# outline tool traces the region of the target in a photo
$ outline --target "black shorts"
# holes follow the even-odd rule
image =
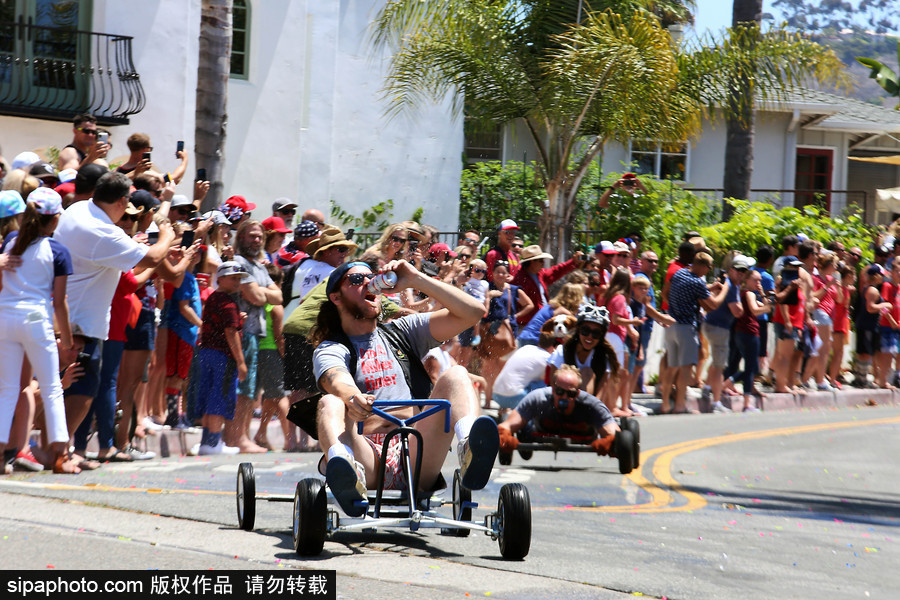
[[[156,331],[155,312],[146,308],[142,308],[139,314],[136,324],[133,328],[126,324],[126,342],[124,346],[124,350],[154,350]]]
[[[257,381],[257,393],[262,392],[262,399],[279,399],[285,395],[283,385],[283,360],[278,350],[266,349],[258,350]]]
[[[856,334],[856,351],[857,355],[873,355],[881,351],[881,336],[879,330],[865,330],[857,329]]]
[[[313,372],[313,347],[304,336],[293,334],[284,334],[285,345],[284,366],[284,389],[294,391],[304,391],[312,393],[317,392],[317,384]]]

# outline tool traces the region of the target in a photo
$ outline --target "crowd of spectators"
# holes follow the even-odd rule
[[[73,140],[60,151],[55,166],[32,152],[20,152],[4,172],[0,204],[0,358],[9,374],[0,384],[0,445],[8,468],[76,473],[109,462],[153,459],[137,441],[167,429],[202,429],[201,441],[191,452],[202,455],[273,451],[267,429],[274,418],[283,430],[285,452],[314,449],[320,387],[312,369],[317,323],[330,274],[351,264],[365,264],[375,273],[401,260],[428,277],[458,288],[484,308],[482,321],[420,356],[432,381],[462,364],[486,408],[496,408],[502,421],[528,393],[558,379],[559,369],[574,370],[562,379],[602,402],[613,416],[647,415],[655,411],[632,401],[634,392],[647,391],[643,372],[655,326],[664,338],[657,389],[660,414],[687,412],[687,389],[701,386],[701,412],[756,411],[765,385],[775,392],[833,391],[849,383],[867,388],[897,385],[896,360],[900,355],[900,268],[892,238],[878,242],[873,265],[860,265],[861,251],[832,240],[810,240],[800,233],[784,238],[779,258],[771,246],[761,246],[752,258],[729,251],[717,264],[698,232],[688,232],[662,277],[656,276],[660,258],[635,233],[557,262],[537,244],[525,244],[515,221],[506,218],[485,238],[478,230],[463,231],[453,246],[440,241],[437,228],[411,221],[393,223],[366,249],[312,206],[300,215],[298,203],[284,197],[272,201],[272,215],[255,215],[257,204],[234,194],[213,210],[200,212],[210,184],[198,176],[188,196],[175,193],[188,168],[188,155],[180,145],[170,173],[152,160],[150,136],[137,132],[127,139],[128,154],[119,165],[109,159],[111,144],[90,114],[74,119]],[[443,309],[440,301],[417,289],[383,288],[382,320]],[[843,371],[843,355],[852,330],[857,334],[852,376]],[[642,193],[639,179],[626,175],[608,193]],[[98,453],[87,453],[90,437],[96,436]],[[251,437],[254,410],[261,419]]]

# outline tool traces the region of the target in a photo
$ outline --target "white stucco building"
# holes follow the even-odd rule
[[[373,53],[367,42],[368,27],[384,0],[235,0],[235,67],[228,88],[228,114],[224,185],[225,195],[240,194],[259,205],[260,217],[268,216],[270,203],[282,195],[297,201],[301,210],[314,207],[329,213],[331,201],[350,214],[358,215],[365,209],[391,198],[395,220],[407,220],[418,206],[424,209],[423,220],[443,230],[455,230],[458,219],[458,191],[463,141],[461,120],[451,116],[445,106],[426,107],[411,118],[386,119],[380,95],[387,57]],[[145,97],[139,112],[100,123],[111,132],[112,160],[128,155],[125,142],[130,133],[143,132],[151,135],[154,162],[161,169],[174,169],[176,140],[184,140],[189,152],[193,147],[200,23],[200,0],[21,0],[3,3],[0,21],[19,23],[5,27],[13,36],[29,24],[64,31],[79,30],[131,36],[131,58]],[[77,102],[49,110],[15,88],[15,79],[33,81],[0,63],[0,145],[8,163],[17,152],[65,146],[71,139],[71,117]],[[68,45],[22,44],[6,53],[25,58],[49,55],[66,65],[99,63],[102,54],[120,50],[123,44],[96,36],[70,37]],[[116,117],[115,107],[98,110],[98,95],[115,93],[93,89],[93,113]],[[190,193],[190,181],[184,181],[179,192]],[[192,159],[190,173],[198,166]]]

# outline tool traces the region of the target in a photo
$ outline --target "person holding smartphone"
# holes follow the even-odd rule
[[[598,201],[599,208],[606,208],[610,197],[615,193],[633,196],[639,194],[647,194],[648,190],[643,183],[634,173],[626,173],[611,186],[606,189]]]
[[[83,166],[95,162],[108,166],[105,159],[110,148],[108,143],[101,142],[98,138],[100,132],[97,126],[96,118],[87,112],[74,116],[73,123],[73,140],[60,151],[57,166],[57,171],[68,169],[79,169]]]

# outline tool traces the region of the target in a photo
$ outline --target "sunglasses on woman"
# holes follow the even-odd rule
[[[596,328],[588,327],[579,327],[579,333],[581,337],[590,337],[599,340],[603,335],[602,330]]]
[[[390,239],[393,242],[401,244],[406,242],[407,238],[400,237],[392,235]]]

